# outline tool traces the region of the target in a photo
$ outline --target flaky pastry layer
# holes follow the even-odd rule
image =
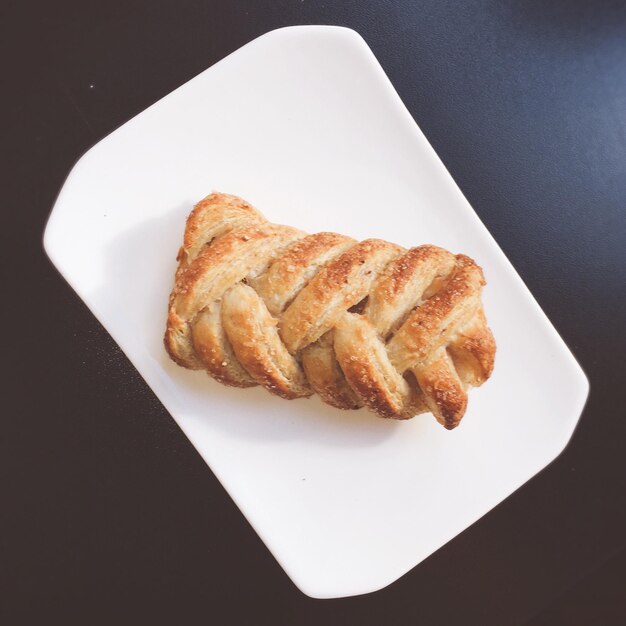
[[[217,381],[234,387],[264,386],[267,390],[288,400],[318,394],[324,402],[343,410],[365,406],[383,418],[407,419],[429,410],[448,430],[457,426],[466,411],[468,387],[481,385],[492,374],[496,347],[482,308],[481,292],[485,282],[481,268],[471,259],[428,244],[408,249],[375,238],[359,242],[348,237],[328,232],[309,235],[296,229],[269,223],[259,211],[237,196],[213,193],[198,203],[188,217],[168,313],[164,344],[171,358],[182,367],[205,370]]]

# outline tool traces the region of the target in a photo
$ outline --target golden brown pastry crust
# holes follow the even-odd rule
[[[458,425],[467,407],[467,386],[480,386],[492,373],[496,349],[494,338],[486,323],[480,296],[485,282],[481,268],[471,258],[428,245],[407,249],[378,239],[359,242],[333,232],[309,235],[290,227],[271,224],[252,205],[237,197],[214,192],[195,206],[188,219],[168,311],[165,346],[172,359],[183,367],[206,370],[215,380],[231,386],[245,387],[258,384],[286,399],[311,396],[315,391],[328,404],[345,409],[365,406],[384,418],[406,419],[429,410],[448,430]]]

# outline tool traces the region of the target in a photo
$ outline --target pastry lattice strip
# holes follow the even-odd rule
[[[471,259],[427,244],[407,250],[376,238],[360,242],[336,233],[307,234],[293,228],[270,223],[252,206],[236,196],[213,193],[196,205],[188,217],[174,287],[170,297],[165,346],[172,359],[185,368],[206,370],[213,378],[226,385],[245,387],[260,384],[272,393],[288,399],[307,397],[316,392],[326,403],[344,409],[366,406],[382,417],[404,419],[429,410],[447,429],[456,427],[466,410],[468,386],[480,386],[492,373],[496,345],[485,320],[480,295],[485,282],[480,267]]]

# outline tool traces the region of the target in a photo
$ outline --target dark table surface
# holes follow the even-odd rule
[[[135,0],[33,2],[4,0],[0,11],[2,79],[2,244],[3,416],[0,440],[0,612],[2,624],[406,624],[477,625],[626,623],[626,476],[624,388],[626,329],[626,5],[614,2],[416,1],[412,2],[280,0],[265,1]],[[592,383],[589,402],[570,445],[556,461],[490,513],[389,588],[367,596],[329,601],[309,600],[293,586],[171,418],[100,325],[45,258],[40,241],[47,216],[70,167],[85,150],[145,107],[253,38],[279,26],[311,23],[341,24],[357,29],[370,45],[420,127],[582,365]]]

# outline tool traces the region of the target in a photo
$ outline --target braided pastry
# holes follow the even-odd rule
[[[270,223],[252,205],[234,196],[214,192],[196,205],[188,218],[169,306],[165,345],[172,360],[189,369],[204,369],[219,382],[240,388],[261,384],[270,392],[288,399],[307,397],[316,392],[329,405],[345,409],[365,406],[384,418],[406,419],[429,410],[448,430],[458,426],[467,406],[467,387],[481,385],[492,373],[496,344],[487,326],[480,297],[485,282],[480,267],[471,259],[428,244],[407,250],[377,238],[358,242],[336,233],[307,234],[296,229]]]

